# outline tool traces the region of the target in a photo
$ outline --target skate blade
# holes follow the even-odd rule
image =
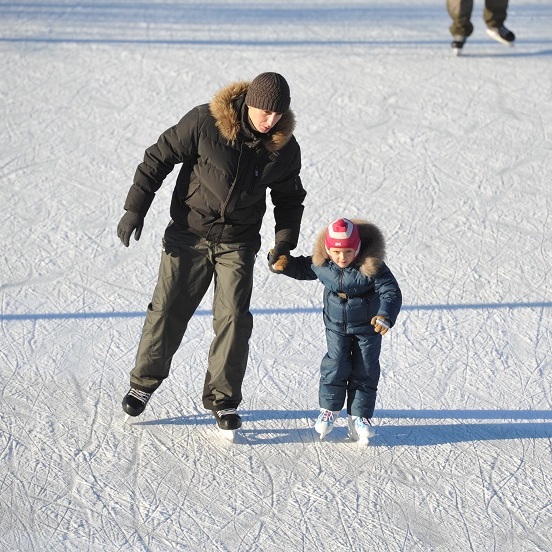
[[[324,423],[322,424],[315,424],[314,427],[315,431],[319,434],[319,438],[320,440],[324,440],[327,435],[333,430],[333,426],[328,426],[328,425]]]
[[[319,438],[320,440],[324,440],[331,431],[331,430],[329,431],[324,431],[318,432],[317,430],[317,433],[319,433]]]
[[[238,430],[228,430],[222,429],[217,426],[218,431],[221,437],[230,442],[232,442],[235,440],[236,432]]]
[[[361,447],[368,446],[370,438],[370,437],[365,436],[361,436],[355,435],[350,432],[348,434],[349,439],[350,439],[355,442]]]

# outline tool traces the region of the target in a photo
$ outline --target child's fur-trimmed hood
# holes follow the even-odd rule
[[[376,276],[385,259],[385,241],[382,233],[377,226],[367,221],[359,219],[349,219],[356,225],[358,229],[361,241],[361,247],[358,257],[352,262],[351,266],[358,268],[360,272],[366,276],[371,277]],[[312,263],[316,266],[321,266],[328,261],[330,257],[325,248],[325,238],[326,228],[318,236],[315,242],[314,249],[312,256]]]
[[[241,96],[245,97],[250,83],[243,81],[227,85],[216,93],[209,105],[211,113],[216,120],[216,125],[219,131],[224,138],[232,142],[236,141],[241,130],[241,116],[240,112],[236,110],[235,101]],[[275,126],[275,130],[268,134],[268,139],[262,141],[268,151],[274,152],[283,148],[290,139],[295,128],[295,117],[291,109],[287,110]]]

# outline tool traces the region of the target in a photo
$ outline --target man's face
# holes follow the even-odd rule
[[[248,106],[249,114],[250,119],[254,127],[258,132],[263,133],[268,133],[277,123],[281,118],[282,114],[277,112],[267,111],[260,109],[254,107]]]

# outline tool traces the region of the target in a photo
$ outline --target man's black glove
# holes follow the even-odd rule
[[[270,250],[268,257],[268,262],[269,268],[272,272],[277,273],[282,273],[289,261],[290,249],[290,245],[286,242],[277,242],[274,247],[274,248]]]
[[[125,246],[129,248],[129,241],[132,234],[135,230],[135,240],[139,240],[142,232],[144,221],[144,216],[138,213],[126,211],[119,223],[117,229],[117,235]]]

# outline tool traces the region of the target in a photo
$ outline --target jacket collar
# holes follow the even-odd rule
[[[223,137],[233,143],[241,136],[245,135],[249,139],[259,139],[259,135],[253,133],[247,122],[243,122],[243,117],[247,117],[247,108],[244,104],[249,82],[238,82],[227,85],[216,93],[209,105],[210,111],[216,121],[216,126]],[[288,110],[270,133],[261,139],[262,143],[267,150],[271,152],[279,151],[286,145],[293,135],[295,127],[295,117],[292,111]]]
[[[350,266],[357,269],[364,275],[370,277],[375,277],[384,261],[385,257],[385,242],[382,234],[378,227],[371,223],[360,219],[350,219],[357,225],[361,241],[361,248],[358,256]],[[312,257],[312,263],[316,266],[321,266],[330,259],[329,255],[326,251],[325,246],[325,229],[317,236]]]

